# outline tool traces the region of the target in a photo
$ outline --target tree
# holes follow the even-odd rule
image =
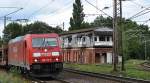
[[[36,22],[22,26],[21,24],[15,23],[14,22],[7,25],[3,31],[4,35],[3,34],[3,38],[6,45],[9,41],[11,39],[15,38],[15,37],[27,34],[33,34],[48,33],[58,33],[58,34],[63,32],[64,31],[60,28],[62,27],[56,26],[57,27],[52,27],[45,23],[44,22],[36,21]]]
[[[126,57],[125,55],[126,59],[132,59],[130,58],[135,59],[144,59],[144,55],[143,57],[144,51],[143,46],[144,46],[142,42],[141,43],[141,39],[143,42],[142,36],[146,34],[148,34],[148,26],[143,25],[139,25],[135,22],[130,20],[125,20],[124,18],[123,24],[122,22],[124,30],[123,33],[124,39],[123,41],[125,45],[124,44],[124,48],[123,52],[124,50]]]
[[[34,34],[47,33],[60,33],[64,31],[60,28],[62,27],[56,26],[57,27],[52,27],[45,23],[44,22],[36,21],[36,22],[26,25],[23,27],[24,35],[27,34]]]
[[[83,10],[83,5],[81,5],[81,1],[79,0],[75,0],[75,3],[73,5],[73,14],[72,12],[73,17],[70,18],[70,26],[69,30],[74,30],[83,28],[82,23],[83,25],[84,19],[84,15],[85,17]]]
[[[2,47],[3,41],[0,35],[0,47]]]
[[[5,43],[7,44],[9,41],[9,40],[21,35],[22,35],[22,25],[21,25],[17,23],[14,22],[9,24],[4,28],[3,33],[4,33],[3,38]]]
[[[52,31],[49,29],[53,27],[51,27],[47,24],[43,22],[41,22],[37,21],[33,23],[24,27],[24,31],[28,31],[24,33],[36,34],[45,33],[50,33]]]
[[[112,23],[112,18],[110,17],[104,18],[103,16],[99,16],[95,18],[97,19],[93,20],[95,21],[91,23],[91,26],[94,27],[108,27],[112,28],[113,24]]]

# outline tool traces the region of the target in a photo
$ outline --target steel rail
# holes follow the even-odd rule
[[[68,81],[58,77],[52,76],[50,77],[52,78],[63,83],[72,83]]]
[[[50,79],[44,80],[43,80],[36,78],[28,76],[26,79],[28,79],[32,81],[32,83],[47,83],[52,82],[48,80]],[[53,79],[62,83],[72,83],[68,81],[63,79],[52,76],[50,77],[53,78]]]
[[[150,71],[150,65],[147,65],[150,63],[147,62],[145,62],[140,65],[142,66],[144,70],[149,71]]]
[[[23,75],[24,78],[29,80],[33,83],[47,83],[47,82],[33,77],[29,75]]]
[[[123,83],[121,82],[126,83],[150,83],[150,80],[146,80],[133,78],[118,76],[107,74],[97,73],[82,71],[69,68],[64,68],[64,71],[75,73],[83,75],[86,75],[94,77],[107,79],[110,80],[117,81]]]

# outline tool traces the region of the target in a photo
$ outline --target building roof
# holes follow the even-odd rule
[[[112,28],[106,27],[97,27],[93,28],[90,28],[77,30],[69,31],[66,32],[59,35],[65,35],[79,33],[88,32],[93,31],[106,32],[112,32],[114,30]]]
[[[113,31],[113,29],[111,28],[105,27],[101,27],[103,28],[99,28],[95,29],[95,31],[99,31],[103,32],[108,31],[106,32]]]

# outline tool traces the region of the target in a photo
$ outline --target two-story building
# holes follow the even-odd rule
[[[112,49],[113,43],[112,39],[113,30],[112,28],[104,27],[96,27],[98,28],[93,28],[78,30],[67,32],[64,33],[59,36],[61,36],[62,44],[62,51],[64,62],[76,63],[87,64],[108,63],[112,63],[113,60],[112,55]]]

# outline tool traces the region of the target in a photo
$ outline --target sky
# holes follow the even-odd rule
[[[19,8],[23,8],[23,9],[18,11],[18,12],[8,15],[9,19],[7,20],[7,24],[13,21],[10,21],[8,20],[24,19],[29,19],[29,21],[27,22],[19,22],[23,24],[27,23],[31,23],[35,21],[41,21],[45,22],[51,26],[56,26],[58,25],[62,27],[62,24],[64,21],[65,25],[65,30],[67,30],[70,25],[69,24],[69,20],[72,15],[72,11],[73,7],[72,6],[74,2],[74,0],[0,0],[0,36],[4,35],[3,34],[2,32],[4,28],[3,16],[4,16],[19,9]],[[137,13],[143,10],[145,11],[143,12],[149,12],[141,16],[134,18],[131,19],[138,22],[136,23],[148,25],[150,26],[150,21],[145,21],[150,19],[150,8],[148,10],[148,8],[150,5],[150,0],[128,0],[121,2],[123,3],[122,7],[123,13],[123,17],[127,18],[127,19],[131,17]],[[86,0],[89,2],[97,7],[97,8],[102,10],[110,16],[113,16],[113,10],[112,3],[113,5],[113,0]],[[87,14],[98,14],[107,17],[107,15],[105,15],[101,12],[92,6],[84,0],[81,0],[82,3],[84,8],[84,13]],[[97,15],[86,15],[85,17],[85,21],[90,22],[91,22],[95,19]],[[108,9],[104,9],[104,7],[109,7]],[[147,9],[145,10],[143,9]]]

